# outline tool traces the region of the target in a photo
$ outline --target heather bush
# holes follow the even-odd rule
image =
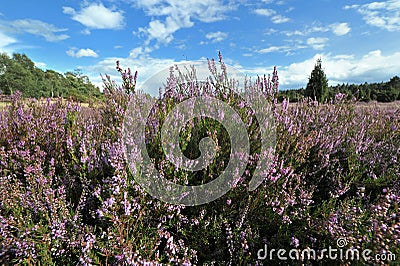
[[[128,166],[124,155],[123,124],[128,102],[135,94],[136,76],[116,65],[124,80],[121,86],[104,77],[106,101],[90,108],[60,99],[53,101],[39,101],[23,99],[19,93],[14,94],[12,104],[0,112],[0,262],[21,265],[155,265],[160,264],[185,265],[209,263],[237,265],[278,264],[279,260],[257,260],[257,251],[266,245],[270,248],[297,249],[313,248],[318,251],[331,246],[336,247],[337,238],[346,238],[346,248],[370,249],[375,253],[391,252],[400,255],[400,233],[399,207],[400,199],[399,167],[400,147],[400,108],[362,108],[339,94],[333,102],[322,105],[307,98],[293,105],[286,100],[279,105],[275,97],[278,87],[278,76],[275,70],[271,78],[267,76],[245,81],[245,89],[261,91],[272,105],[276,126],[276,149],[271,168],[265,170],[263,183],[254,191],[248,192],[248,185],[259,159],[260,147],[260,126],[253,111],[226,72],[226,68],[220,55],[219,61],[209,60],[210,79],[204,82],[193,82],[194,72],[185,73],[173,67],[146,125],[146,147],[158,170],[168,179],[177,183],[195,185],[206,183],[220,174],[229,160],[230,145],[228,133],[219,122],[205,118],[194,119],[180,132],[180,146],[184,154],[190,158],[198,158],[200,139],[210,137],[218,144],[216,157],[207,168],[193,173],[179,169],[170,163],[162,149],[160,131],[167,114],[181,101],[197,95],[208,95],[224,101],[234,108],[246,126],[250,142],[250,155],[245,172],[228,193],[213,202],[197,206],[172,205],[151,197],[137,182],[137,176]],[[285,264],[300,265],[300,261],[286,261]],[[322,263],[333,263],[327,259]]]

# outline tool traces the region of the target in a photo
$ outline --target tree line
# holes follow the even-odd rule
[[[62,74],[52,70],[43,70],[35,66],[35,64],[27,55],[23,54],[15,53],[11,56],[5,53],[0,53],[0,94],[10,95],[16,91],[20,91],[24,97],[31,97],[35,98],[46,97],[62,97],[71,99],[82,102],[87,102],[102,97],[102,93],[100,92],[99,88],[92,84],[87,76],[83,75],[81,70],[77,69],[75,71]]]
[[[282,101],[284,98],[288,99],[292,102],[296,102],[305,97],[309,97],[320,102],[326,102],[334,98],[339,93],[345,94],[349,100],[355,97],[359,101],[367,102],[371,101],[386,102],[390,102],[400,100],[400,78],[397,76],[392,77],[389,81],[385,82],[375,83],[351,84],[341,84],[334,86],[328,86],[328,80],[322,68],[322,64],[321,59],[318,59],[313,70],[312,71],[307,84],[306,88],[295,89],[282,91],[278,92],[278,100]]]
[[[14,53],[11,57],[5,53],[0,53],[0,94],[11,95],[14,91],[19,91],[26,97],[40,98],[41,97],[61,97],[68,98],[82,102],[86,102],[101,98],[103,96],[99,88],[92,84],[87,76],[83,75],[81,70],[77,69],[72,72],[68,72],[61,74],[53,70],[48,70],[44,71],[36,66],[34,62],[25,54]],[[332,99],[339,93],[345,94],[350,99],[354,97],[358,100],[366,102],[372,101],[385,102],[389,102],[400,100],[400,78],[396,75],[387,82],[376,83],[352,84],[342,84],[334,86],[328,86],[328,80],[322,68],[322,60],[318,59],[311,73],[306,88],[294,89],[282,91],[278,92],[277,98],[281,101],[285,98],[292,102],[296,102],[305,97],[309,97],[320,102],[326,102]]]

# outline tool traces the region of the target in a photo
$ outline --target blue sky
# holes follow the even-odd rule
[[[137,70],[139,81],[143,81],[158,71],[178,62],[216,57],[220,49],[226,63],[249,75],[271,73],[274,65],[278,68],[281,89],[304,87],[317,58],[321,58],[323,67],[331,85],[344,82],[356,83],[385,81],[400,73],[400,0],[381,1],[377,2],[361,0],[311,0],[307,1],[279,0],[127,0],[78,1],[74,0],[54,1],[38,1],[2,0],[0,7],[0,51],[8,53],[25,53],[42,69],[53,69],[63,73],[79,68],[96,84],[101,84],[100,73],[106,73],[117,79],[115,61],[120,60],[122,66]]]

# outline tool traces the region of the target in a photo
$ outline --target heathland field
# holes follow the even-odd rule
[[[257,121],[254,111],[236,92],[231,90],[227,79],[195,88],[189,93],[173,86],[180,77],[168,79],[166,92],[147,121],[145,145],[151,161],[167,180],[184,185],[200,185],[218,177],[229,163],[231,146],[228,133],[218,122],[205,118],[194,120],[181,130],[179,139],[182,152],[192,160],[199,156],[199,141],[206,136],[217,144],[215,159],[204,169],[192,172],[174,167],[163,151],[159,132],[167,115],[176,104],[194,94],[211,96],[227,103],[235,110],[244,123],[250,142],[250,153],[245,170],[226,194],[212,202],[196,206],[170,204],[152,197],[137,182],[145,173],[140,171],[140,164],[134,169],[128,166],[124,152],[126,144],[134,145],[135,139],[123,139],[123,125],[128,103],[136,94],[133,88],[109,86],[105,89],[105,101],[90,107],[62,100],[31,102],[24,99],[18,93],[13,95],[10,104],[0,103],[0,261],[5,264],[32,265],[152,265],[162,264],[177,265],[314,265],[377,265],[398,264],[400,260],[400,108],[398,102],[388,104],[360,103],[345,100],[340,95],[326,105],[307,99],[294,103],[275,103],[276,84],[260,79],[248,85],[248,91],[261,91],[270,105],[275,123],[276,143],[269,167],[260,166],[262,179],[261,185],[253,191],[248,190],[249,183],[262,157],[261,123]],[[301,257],[305,250],[315,250],[315,257]],[[142,150],[137,149],[138,158]]]

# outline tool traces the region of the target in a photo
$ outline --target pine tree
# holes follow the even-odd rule
[[[324,72],[321,65],[322,60],[318,59],[312,72],[305,90],[305,96],[311,98],[320,102],[324,102],[327,98],[329,93],[328,88],[328,81]]]

